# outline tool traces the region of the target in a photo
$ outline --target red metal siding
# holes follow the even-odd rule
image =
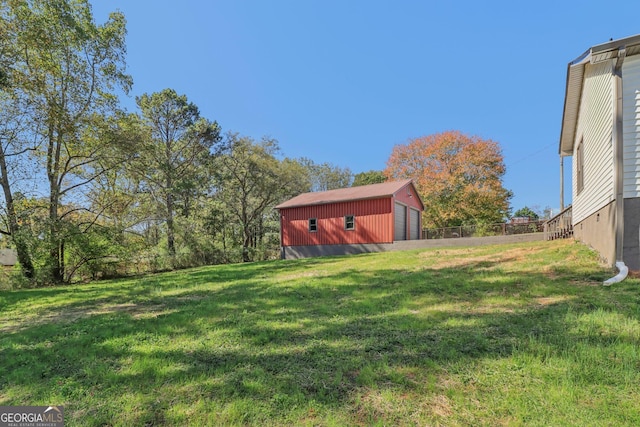
[[[280,214],[281,218],[282,246],[295,246],[341,244],[387,243],[393,242],[393,216],[392,209],[393,203],[391,198],[374,199],[281,209]],[[345,215],[355,215],[355,230],[345,230],[344,219]],[[308,222],[310,218],[317,218],[317,232],[309,232],[308,227]]]
[[[395,200],[404,204],[422,211],[422,205],[412,185],[408,185],[397,192],[394,196]]]

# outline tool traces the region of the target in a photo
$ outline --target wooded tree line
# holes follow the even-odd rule
[[[279,217],[273,206],[300,193],[376,183],[389,179],[413,178],[427,207],[424,217],[425,226],[447,226],[500,220],[508,214],[510,193],[501,186],[505,168],[497,143],[453,132],[419,138],[394,147],[385,170],[364,172],[354,176],[349,169],[305,159],[284,158],[275,139],[265,137],[259,140],[224,130],[216,121],[202,116],[197,106],[171,88],[136,97],[136,112],[123,111],[118,101],[118,93],[128,93],[134,81],[126,72],[125,16],[115,11],[103,25],[95,24],[88,0],[0,0],[0,184],[4,198],[1,233],[4,245],[16,249],[22,277],[31,283],[60,283],[80,279],[210,264],[274,258],[279,256]]]
[[[283,159],[275,139],[265,138],[259,141],[230,132],[224,134],[218,123],[202,116],[196,105],[171,89],[136,97],[137,112],[123,112],[118,103],[118,91],[129,92],[133,80],[125,71],[125,17],[119,12],[112,13],[105,24],[95,24],[87,0],[2,0],[0,14],[0,179],[4,199],[1,232],[5,243],[16,249],[24,278],[39,283],[58,283],[113,273],[124,264],[143,271],[225,262],[246,261],[273,256],[279,245],[278,217],[272,206],[301,192],[349,186],[353,177],[350,170],[305,159]]]

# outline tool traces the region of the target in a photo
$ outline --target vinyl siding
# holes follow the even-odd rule
[[[613,65],[610,60],[602,63],[593,65],[587,65],[585,71],[584,86],[574,146],[576,150],[582,138],[584,146],[584,189],[578,194],[576,176],[573,177],[573,223],[578,223],[612,201],[614,196],[612,132],[613,128],[613,103],[614,83],[611,72]],[[573,161],[573,171],[577,169],[577,156],[574,150]]]
[[[632,56],[625,60],[622,71],[623,79],[623,135],[624,149],[623,153],[624,159],[624,198],[635,198],[640,197],[640,56]]]

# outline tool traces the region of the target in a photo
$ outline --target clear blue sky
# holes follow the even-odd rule
[[[127,65],[135,83],[129,98],[122,100],[127,109],[135,110],[134,96],[172,88],[199,106],[202,115],[219,123],[223,129],[258,139],[265,135],[277,139],[285,157],[301,157],[349,168],[355,173],[383,169],[394,145],[405,143],[411,138],[455,129],[500,143],[507,168],[503,185],[514,192],[511,207],[558,208],[560,203],[558,146],[568,63],[591,46],[640,33],[640,1],[511,1],[241,0],[92,0],[95,20],[103,24],[111,11],[120,10],[127,17]],[[571,202],[570,183],[566,183],[565,203]],[[565,171],[570,174],[570,158],[565,159]]]

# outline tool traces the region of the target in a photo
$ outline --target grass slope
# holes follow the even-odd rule
[[[629,279],[608,289],[600,284],[613,273],[599,266],[594,253],[570,240],[458,249],[428,250],[219,266],[129,279],[58,288],[0,292],[0,405],[64,405],[67,425],[640,425],[640,321],[638,279]]]

